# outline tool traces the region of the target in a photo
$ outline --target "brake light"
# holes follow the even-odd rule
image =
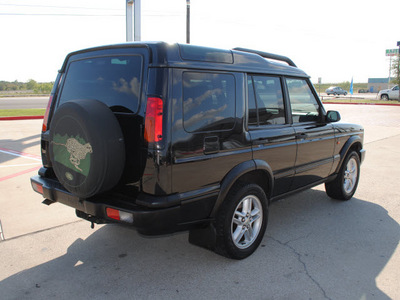
[[[47,131],[47,127],[48,123],[49,114],[54,95],[52,94],[51,93],[47,106],[46,111],[44,116],[42,128],[42,132],[43,132]]]
[[[120,221],[131,223],[133,223],[133,215],[130,213],[111,208],[106,208],[106,213],[109,218]]]
[[[147,142],[151,143],[156,142],[161,142],[163,135],[163,130],[162,126],[163,120],[163,102],[161,98],[153,97],[149,97],[147,101],[146,115],[145,126],[145,131],[144,135]]]

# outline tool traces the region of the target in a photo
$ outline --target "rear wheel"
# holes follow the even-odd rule
[[[243,259],[249,256],[257,249],[263,238],[267,226],[268,218],[268,205],[266,196],[262,188],[255,184],[248,184],[244,185],[237,185],[231,190],[221,207],[217,217],[216,224],[217,237],[216,252],[227,257],[237,259]]]
[[[335,180],[325,184],[325,188],[328,195],[332,198],[340,200],[347,200],[351,199],[355,192],[357,188],[359,180],[360,172],[360,160],[357,152],[353,151],[347,155],[345,160]]]

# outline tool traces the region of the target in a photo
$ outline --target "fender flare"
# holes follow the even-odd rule
[[[210,216],[213,218],[232,187],[242,176],[252,171],[261,170],[265,172],[268,178],[268,182],[269,190],[267,194],[267,199],[270,199],[272,194],[273,188],[273,175],[271,167],[265,161],[261,160],[250,160],[241,163],[228,172],[221,182],[220,189],[218,196],[213,209]]]
[[[360,147],[358,148],[362,149],[362,145],[363,141],[361,137],[357,135],[358,136],[353,136],[349,138],[340,151],[340,161],[337,167],[336,168],[335,173],[338,173],[343,163],[343,162],[349,151],[355,144],[359,144]],[[361,162],[361,158],[360,156],[360,160]]]

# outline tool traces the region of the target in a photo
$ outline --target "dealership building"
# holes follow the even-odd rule
[[[386,78],[369,78],[368,81],[368,91],[376,93],[383,89],[388,89],[394,86],[396,84],[390,83],[389,84],[389,79],[388,77]]]

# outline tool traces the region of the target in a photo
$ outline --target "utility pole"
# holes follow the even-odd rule
[[[141,0],[126,0],[126,40],[127,42],[136,41],[140,41],[141,39]]]
[[[400,75],[400,41],[398,41],[397,44],[398,48],[399,46],[398,61],[398,78]],[[399,88],[399,97],[398,101],[400,102],[400,88]],[[398,81],[399,86],[400,87],[400,83]]]
[[[189,44],[190,44],[190,0],[186,0],[187,11],[186,14],[186,43]]]

